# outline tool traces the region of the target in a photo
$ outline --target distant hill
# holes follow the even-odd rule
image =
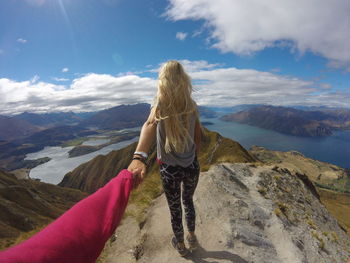
[[[235,113],[240,111],[247,110],[261,106],[263,106],[263,104],[239,104],[241,105],[237,105],[228,107],[214,107],[210,106],[205,108],[209,108],[208,109],[215,112],[219,115]]]
[[[63,188],[55,185],[43,183],[33,180],[18,180],[14,175],[0,170],[0,249],[7,247],[18,241],[25,239],[39,229],[51,221],[59,216],[77,202],[88,195],[74,189]]]
[[[200,115],[200,117],[209,118],[214,118],[218,116],[217,112],[213,110],[209,107],[202,106],[198,106],[198,110]]]
[[[49,127],[66,125],[71,124],[76,124],[81,121],[83,120],[83,118],[72,112],[68,112],[46,113],[40,114],[34,113],[25,112],[14,116],[14,118],[23,120],[28,122],[32,124],[33,125],[44,127]]]
[[[122,105],[104,110],[98,112],[80,123],[80,126],[85,127],[95,127],[101,129],[119,129],[136,127],[141,126],[146,120],[149,114],[150,110],[150,105],[146,103],[138,103],[140,104],[128,105]]]
[[[36,132],[40,131],[40,128],[27,122],[27,121],[19,119],[12,117],[4,116],[0,115],[0,140],[11,140],[28,136]]]
[[[225,121],[233,121],[260,127],[291,135],[310,137],[327,136],[332,134],[332,129],[341,128],[350,128],[350,123],[343,121],[344,117],[342,114],[343,120],[334,112],[308,111],[304,111],[291,108],[270,106],[261,106],[236,113],[223,116],[221,119]]]

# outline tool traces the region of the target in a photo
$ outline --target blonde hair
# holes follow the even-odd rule
[[[190,118],[193,113],[198,117],[197,106],[191,96],[192,90],[191,78],[187,75],[182,66],[178,61],[172,60],[165,63],[160,70],[158,82],[158,89],[152,110],[156,121],[163,121],[166,135],[165,150],[168,153],[172,151],[182,153],[189,149],[193,141],[193,140],[189,132],[190,122]]]

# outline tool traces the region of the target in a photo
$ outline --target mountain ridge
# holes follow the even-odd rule
[[[220,118],[221,120],[228,121],[234,121],[263,128],[268,129],[287,134],[292,135],[308,137],[315,137],[332,135],[332,131],[342,129],[350,129],[350,111],[346,110],[309,111],[305,111],[297,109],[278,106],[260,106],[236,113],[225,115]]]

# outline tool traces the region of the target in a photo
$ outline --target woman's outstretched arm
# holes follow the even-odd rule
[[[147,120],[143,125],[140,134],[140,138],[138,144],[135,151],[148,153],[152,145],[154,144],[156,136],[156,128],[157,126],[154,114],[154,110],[153,112],[152,108],[149,116]],[[134,174],[139,175],[141,175],[140,176],[139,180],[135,180],[136,182],[135,181],[136,186],[142,181],[146,173],[146,166],[142,161],[138,160],[133,160],[130,164],[128,168],[128,170]]]
[[[116,228],[120,221],[126,208],[133,183],[133,174],[124,169],[118,175],[97,191],[76,204],[53,222],[29,239],[15,246],[0,252],[0,262],[13,263],[39,262],[58,263],[64,262],[85,263],[92,263],[96,261],[105,244]]]

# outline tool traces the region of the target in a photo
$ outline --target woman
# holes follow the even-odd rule
[[[193,203],[193,195],[197,185],[199,176],[200,168],[197,159],[201,137],[201,129],[196,102],[191,98],[192,88],[191,81],[180,63],[176,61],[168,61],[162,67],[159,73],[158,91],[148,119],[144,124],[142,128],[138,145],[134,154],[133,160],[127,169],[132,172],[140,175],[140,180],[142,180],[146,171],[146,164],[147,154],[155,139],[157,143],[157,160],[160,166],[160,173],[164,190],[169,207],[171,216],[171,223],[174,234],[171,242],[175,249],[183,256],[187,255],[188,251],[184,243],[184,234],[182,220],[181,193],[185,212],[185,217],[189,233],[187,236],[190,250],[194,250],[197,244],[197,240],[195,234],[195,211]]]

